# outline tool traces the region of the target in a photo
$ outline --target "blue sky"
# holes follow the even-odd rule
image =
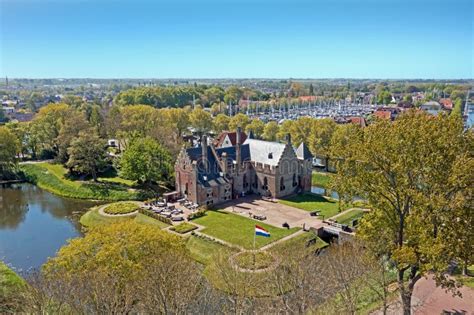
[[[184,0],[151,1],[137,0],[0,0],[0,76],[38,78],[55,77],[134,78],[342,78],[473,78],[474,55],[473,50],[473,5],[471,0],[309,0],[244,0],[196,1]]]

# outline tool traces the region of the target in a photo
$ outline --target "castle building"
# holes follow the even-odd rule
[[[176,181],[176,190],[179,195],[199,205],[215,205],[244,195],[253,194],[279,198],[293,194],[305,192],[311,190],[312,155],[304,143],[300,144],[298,148],[294,148],[291,143],[291,139],[288,134],[286,143],[272,142],[254,139],[251,134],[246,140],[242,142],[242,133],[239,127],[236,133],[235,145],[215,148],[213,144],[209,144],[206,136],[202,137],[201,146],[193,148],[183,148],[179,154],[175,165]]]

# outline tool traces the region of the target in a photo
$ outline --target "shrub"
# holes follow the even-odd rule
[[[190,223],[184,222],[180,224],[171,228],[171,230],[181,234],[185,234],[186,233],[194,230],[198,228],[196,225]]]
[[[139,207],[136,203],[130,202],[116,202],[118,203],[113,203],[107,206],[104,210],[105,213],[114,215],[125,214],[131,213],[139,209]]]
[[[146,209],[141,208],[137,211],[140,213],[150,217],[158,220],[167,224],[172,225],[172,223],[171,219],[164,217],[151,211]]]
[[[197,212],[189,214],[188,216],[188,220],[191,220],[204,216],[206,212],[206,210],[202,209],[198,210]]]

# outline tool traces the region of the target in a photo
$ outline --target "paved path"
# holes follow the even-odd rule
[[[412,298],[412,313],[415,315],[450,314],[461,314],[470,315],[474,314],[474,289],[464,286],[458,289],[462,293],[462,297],[457,296],[453,297],[452,293],[446,292],[442,287],[437,287],[432,277],[420,279],[415,285],[415,286]],[[401,302],[397,296],[397,300],[389,305],[388,314],[393,315],[403,314]],[[376,315],[382,314],[381,310],[370,313]]]

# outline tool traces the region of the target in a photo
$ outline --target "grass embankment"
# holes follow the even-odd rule
[[[171,228],[171,230],[181,234],[184,234],[194,230],[198,228],[196,225],[186,222],[184,222],[180,224]]]
[[[321,215],[323,215],[325,219],[329,218],[333,216],[339,212],[339,202],[326,197],[310,193],[306,193],[293,196],[279,200],[280,203],[297,208],[308,211],[320,211]]]
[[[135,220],[137,223],[153,225],[160,229],[170,226],[165,223],[155,219],[149,217],[140,213],[133,216],[121,217],[107,217],[99,214],[98,209],[100,207],[94,207],[86,213],[80,218],[80,222],[83,226],[87,228],[91,228],[99,226],[104,224],[108,224],[120,222],[127,220]]]
[[[317,172],[313,172],[312,175],[312,185],[315,186],[321,187],[326,189],[330,186],[329,185],[332,175],[328,173]]]
[[[138,210],[139,209],[139,205],[133,202],[116,202],[118,203],[113,203],[104,208],[105,213],[113,215],[128,214]]]
[[[188,240],[186,244],[186,248],[187,248],[191,257],[196,261],[204,265],[209,265],[213,260],[214,256],[218,253],[222,252],[229,253],[234,252],[234,250],[230,248],[213,241],[197,236],[191,235]]]
[[[271,237],[266,237],[256,236],[256,249],[294,233],[300,229],[298,228],[285,229],[276,227],[238,215],[221,211],[207,211],[205,216],[192,220],[198,224],[206,227],[200,232],[247,249],[253,249],[253,243],[256,224],[270,231]]]
[[[454,270],[454,274],[457,280],[461,282],[464,286],[474,289],[474,265],[470,265],[467,269],[467,275],[465,276],[462,275],[462,272],[460,267],[457,267],[455,271]]]
[[[26,293],[27,286],[25,281],[12,270],[4,263],[0,260],[0,314],[5,314],[16,313],[21,310],[21,305],[22,305],[24,296]]]
[[[34,164],[22,164],[21,168],[29,181],[50,192],[65,197],[81,199],[108,200],[114,201],[125,200],[139,200],[144,198],[142,191],[133,189],[123,183],[122,179],[110,178],[105,182],[82,181],[69,179],[67,176],[67,171],[62,165],[46,163],[38,163]]]
[[[353,220],[362,218],[365,213],[365,211],[358,209],[353,209],[335,218],[336,222],[347,225],[352,226],[352,224]]]
[[[275,263],[275,258],[269,253],[265,251],[258,252],[244,252],[240,253],[234,257],[234,263],[241,268],[249,270],[255,270],[264,269],[269,267]]]

